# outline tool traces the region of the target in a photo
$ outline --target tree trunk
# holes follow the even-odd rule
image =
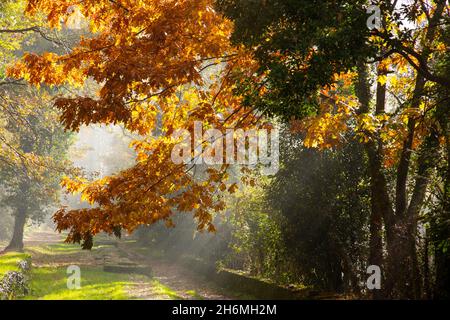
[[[422,292],[421,277],[417,255],[416,241],[417,231],[417,223],[420,211],[424,202],[427,188],[431,174],[436,164],[435,162],[438,157],[439,142],[437,133],[432,131],[430,135],[426,138],[421,148],[417,162],[418,167],[410,202],[405,214],[396,217],[393,232],[393,240],[390,244],[388,241],[389,268],[392,286],[388,288],[388,294],[392,297],[418,299],[422,297]]]
[[[425,299],[431,299],[432,296],[430,288],[430,274],[429,243],[429,238],[428,234],[429,232],[426,228],[425,231],[424,239],[423,256],[423,281],[424,293],[423,295]]]
[[[450,300],[450,255],[448,252],[444,252],[441,248],[435,246],[435,254],[436,276],[434,294],[434,299],[443,300]],[[446,235],[447,237],[450,236],[450,230],[447,230]]]
[[[385,178],[381,170],[381,160],[377,151],[374,142],[366,146],[369,162],[371,181],[370,185],[371,189],[371,213],[369,221],[370,225],[369,252],[369,264],[379,266],[382,271],[383,279],[385,274],[384,269],[383,246],[383,219],[390,214],[385,212],[391,207],[387,193],[386,182]],[[371,296],[375,299],[380,299],[384,296],[380,290],[374,290]]]
[[[370,229],[369,250],[369,258],[368,265],[375,265],[383,268],[383,242],[382,227],[384,211],[390,205],[386,203],[385,198],[387,190],[383,188],[386,182],[381,171],[381,161],[376,142],[371,142],[365,145],[369,161],[369,169],[371,180],[371,214],[369,220]],[[360,113],[369,113],[370,95],[370,87],[368,79],[367,66],[361,60],[358,64],[358,79],[356,87],[356,93],[361,104]],[[376,112],[379,113],[384,111],[385,92],[385,87],[378,85],[376,94],[377,103]],[[371,295],[373,299],[382,299],[382,294],[380,290],[374,290]]]
[[[432,224],[433,242],[435,261],[435,274],[436,274],[434,290],[433,294],[435,299],[444,300],[450,299],[450,250],[444,250],[442,244],[450,238],[450,224],[447,222],[450,221],[450,139],[447,133],[446,146],[447,166],[446,171],[442,173],[444,182],[441,212],[438,213],[438,221]],[[450,126],[448,122],[448,110],[441,119],[441,125],[448,134],[449,132]]]
[[[17,211],[15,216],[15,220],[13,234],[12,238],[9,244],[5,249],[5,251],[22,251],[24,246],[23,241],[25,222],[26,224],[26,209],[23,207],[19,207]]]
[[[418,265],[416,247],[417,219],[425,198],[425,194],[428,183],[429,171],[432,167],[431,163],[434,159],[426,152],[434,154],[433,145],[436,141],[433,132],[425,143],[425,149],[418,161],[418,170],[414,188],[408,208],[407,201],[408,196],[407,189],[408,173],[410,169],[410,163],[412,152],[416,118],[408,117],[408,134],[404,143],[397,171],[395,202],[395,213],[392,224],[386,223],[388,259],[388,278],[386,292],[388,296],[396,298],[419,298],[421,294],[420,275]],[[446,1],[440,0],[437,4],[435,11],[429,22],[429,27],[426,34],[424,48],[420,54],[424,61],[428,62],[431,44],[435,37],[437,26],[442,16]],[[426,82],[424,74],[418,73],[410,106],[417,108],[421,101]]]

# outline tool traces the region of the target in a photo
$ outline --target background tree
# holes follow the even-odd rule
[[[21,55],[22,46],[33,48],[48,48],[48,44],[54,45],[56,40],[49,37],[38,25],[38,19],[25,18],[23,12],[25,3],[21,1],[2,1],[0,8],[0,12],[3,16],[0,25],[0,55],[3,61],[0,67],[0,143],[2,147],[0,151],[0,177],[2,212],[2,216],[12,213],[14,217],[14,225],[11,229],[12,238],[6,250],[21,250],[23,246],[23,234],[26,221],[42,222],[46,215],[54,209],[59,200],[59,179],[62,173],[71,170],[66,156],[66,152],[70,143],[70,134],[64,132],[62,128],[57,122],[57,111],[51,103],[50,89],[35,89],[31,88],[21,81],[7,78],[5,74],[6,65]],[[8,221],[8,217],[2,217],[2,221]]]
[[[57,113],[44,92],[27,91],[21,88],[7,92],[14,95],[14,99],[2,92],[2,108],[20,112],[20,118],[7,117],[5,127],[14,142],[10,142],[10,147],[16,151],[17,156],[10,163],[0,166],[1,185],[4,190],[4,194],[1,200],[2,206],[12,210],[15,220],[12,238],[9,244],[5,250],[21,250],[23,246],[23,238],[24,228],[27,221],[41,222],[50,213],[55,210],[55,206],[59,203],[61,174],[70,170],[70,163],[67,158],[67,151],[71,142],[70,133],[66,133],[57,123]]]
[[[423,249],[434,251],[430,255],[429,251],[425,251],[424,258],[425,280],[424,287],[428,292],[428,297],[434,297],[440,299],[446,299],[450,298],[450,251],[448,250],[450,243],[450,120],[450,109],[448,106],[450,94],[448,88],[438,87],[437,92],[439,107],[436,111],[435,117],[438,119],[440,126],[445,134],[442,140],[443,147],[440,154],[434,179],[432,184],[433,188],[427,206],[429,210],[425,216],[425,220],[429,222],[425,240],[426,244],[431,243],[430,247],[428,245]],[[444,73],[449,74],[450,70],[450,54],[448,50],[444,55],[443,61],[441,67]],[[435,275],[434,290],[432,289],[433,279],[432,264],[427,255],[435,256]],[[450,43],[450,28],[447,26],[443,34],[446,39],[446,43]]]

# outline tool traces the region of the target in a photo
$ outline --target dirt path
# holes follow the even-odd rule
[[[159,260],[149,261],[144,261],[140,261],[150,266],[153,273],[153,278],[166,287],[172,289],[177,296],[183,299],[202,299],[207,300],[214,299],[223,300],[234,299],[230,295],[224,294],[222,289],[217,287],[213,284],[207,282],[199,276],[195,276],[191,271],[183,267],[168,261]],[[142,284],[134,288],[134,294],[145,300],[151,300],[154,293],[154,289],[146,284]]]
[[[32,233],[25,234],[24,239],[24,243],[26,247],[33,246],[42,245],[55,244],[60,243],[64,240],[62,235],[52,231],[51,229],[39,229],[41,230],[30,232]]]
[[[53,267],[74,265],[93,266],[101,266],[101,260],[98,255],[91,252],[79,250],[70,246],[70,249],[66,249],[63,236],[49,229],[45,229],[29,233],[24,238],[25,251],[31,254],[34,267]]]
[[[116,263],[120,261],[130,261],[152,269],[153,278],[140,275],[129,274],[130,283],[126,288],[129,295],[135,299],[153,300],[164,299],[231,299],[222,290],[196,276],[184,267],[162,260],[149,259],[141,254],[135,253],[127,249],[126,252],[113,246],[100,245],[91,251],[82,251],[77,247],[64,244],[62,236],[50,230],[41,230],[28,234],[25,238],[26,251],[32,255],[33,266],[37,268],[44,267],[59,267],[73,265],[79,265],[103,268],[106,263]]]

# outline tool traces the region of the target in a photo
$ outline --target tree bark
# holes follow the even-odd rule
[[[383,230],[382,226],[383,222],[383,217],[389,213],[383,212],[390,207],[387,191],[387,185],[386,180],[382,172],[382,163],[378,146],[376,142],[372,141],[365,145],[366,152],[369,160],[369,169],[371,180],[370,186],[371,192],[371,213],[369,219],[370,236],[369,241],[369,258],[368,265],[378,265],[383,271]],[[358,65],[358,79],[356,87],[356,93],[361,104],[360,113],[368,113],[370,100],[370,87],[368,79],[367,67],[361,60]],[[380,113],[384,111],[384,107],[386,90],[385,86],[378,85],[376,95],[377,101],[376,112]],[[374,290],[371,295],[373,299],[382,299],[382,292],[379,290]]]
[[[417,255],[416,239],[417,233],[417,220],[425,198],[427,188],[432,171],[435,166],[435,162],[438,157],[438,153],[439,141],[436,133],[432,132],[425,140],[421,148],[417,162],[418,166],[416,174],[415,182],[410,202],[405,215],[396,218],[394,226],[393,241],[388,247],[389,255],[389,267],[392,286],[388,288],[390,297],[398,297],[412,299],[418,299],[422,297],[422,292],[421,277]]]
[[[26,209],[22,206],[20,206],[17,210],[15,216],[15,220],[13,234],[12,238],[9,244],[5,249],[5,251],[22,251],[24,246],[23,241],[24,232],[24,228],[26,223]]]
[[[413,116],[408,119],[408,134],[405,140],[397,169],[395,203],[395,213],[392,225],[387,224],[388,276],[386,291],[387,295],[394,298],[407,298],[416,299],[421,297],[421,287],[416,245],[417,225],[417,219],[423,204],[433,160],[435,154],[434,147],[437,138],[432,132],[424,143],[424,147],[419,157],[417,175],[409,206],[407,205],[408,197],[407,186],[408,176],[415,132],[416,118]],[[437,4],[434,13],[429,22],[429,27],[426,34],[424,47],[421,53],[423,61],[428,62],[430,47],[436,33],[436,28],[442,16],[446,1],[440,0]],[[421,102],[426,83],[426,79],[422,74],[418,73],[411,103],[411,107],[418,108]]]
[[[437,219],[431,224],[432,240],[434,249],[435,263],[435,283],[433,295],[434,299],[445,300],[450,299],[450,251],[443,249],[442,244],[450,238],[450,224],[447,222],[450,221],[450,125],[448,116],[450,112],[445,109],[446,105],[444,105],[442,110],[444,110],[441,118],[440,119],[441,126],[446,134],[446,148],[447,166],[445,171],[441,172],[443,180],[444,181],[440,212],[437,213]]]
[[[26,223],[28,206],[27,204],[29,200],[28,195],[30,186],[29,181],[24,181],[19,184],[19,195],[16,200],[14,228],[12,238],[9,244],[4,251],[22,251],[24,246],[23,240],[24,234],[24,228]]]
[[[429,248],[429,240],[428,231],[426,228],[425,233],[424,239],[423,256],[423,281],[424,293],[423,295],[425,299],[430,299],[432,296],[430,288],[430,269]]]

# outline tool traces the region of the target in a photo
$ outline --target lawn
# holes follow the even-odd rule
[[[30,258],[30,255],[25,253],[11,252],[1,255],[0,256],[0,279],[9,271],[19,271],[18,264],[21,261]]]
[[[18,262],[31,257],[32,267],[28,284],[30,292],[27,296],[20,298],[27,300],[115,300],[138,299],[181,299],[185,298],[204,299],[195,291],[177,291],[163,284],[156,279],[142,275],[104,272],[103,267],[105,259],[115,263],[121,259],[120,253],[113,245],[102,245],[96,246],[90,251],[81,250],[79,246],[61,243],[44,243],[26,247],[26,253],[13,252],[0,256],[0,278],[9,271],[19,271]],[[80,266],[80,289],[68,289],[68,280],[72,274],[68,274],[68,268],[72,265]]]
[[[34,265],[32,269],[30,288],[32,293],[24,299],[61,300],[123,300],[132,298],[127,289],[133,285],[133,281],[129,274],[125,274],[107,273],[103,271],[103,266],[93,259],[95,257],[101,257],[104,251],[112,250],[109,246],[95,246],[92,251],[82,251],[79,246],[61,243],[57,244],[41,245],[28,248],[36,263]],[[81,289],[68,289],[67,283],[69,275],[67,272],[68,267],[75,264],[80,267]]]
[[[67,278],[66,267],[48,267],[34,268],[32,273],[31,290],[31,294],[25,299],[60,300],[121,300],[133,298],[126,293],[126,287],[134,284],[130,280],[130,276],[126,274],[119,274],[105,273],[102,268],[89,266],[85,267],[81,266],[81,288],[69,290],[67,286]]]

